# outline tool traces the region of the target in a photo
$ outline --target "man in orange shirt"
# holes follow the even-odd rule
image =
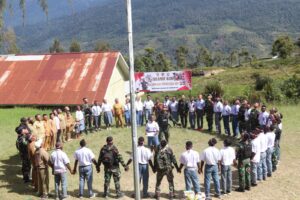
[[[123,128],[124,123],[123,120],[123,113],[124,113],[123,109],[123,105],[120,103],[119,102],[118,98],[115,99],[115,104],[113,106],[113,113],[115,117],[116,124],[116,128],[117,127],[121,126]]]
[[[35,147],[36,137],[33,135],[31,135],[29,139],[29,142],[27,146],[28,150],[28,155],[31,162],[32,168],[32,186],[34,187],[34,191],[37,192],[38,190],[38,182],[37,169],[35,165],[35,158],[34,156],[36,148]]]
[[[48,117],[47,114],[43,114],[43,118],[45,130],[45,137],[43,146],[46,151],[52,150],[51,149],[51,122]]]
[[[37,140],[42,140],[43,144],[44,143],[45,135],[45,128],[44,121],[43,121],[41,116],[40,114],[36,114],[35,117],[36,121],[33,123],[33,127],[34,127],[36,131],[36,135],[35,135],[37,138]]]
[[[56,122],[55,124],[54,117],[55,117],[54,113],[50,113],[49,117],[50,115],[51,129],[51,149],[54,149],[55,148],[57,133]]]

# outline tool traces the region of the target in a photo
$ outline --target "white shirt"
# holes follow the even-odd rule
[[[202,152],[202,153],[200,157],[201,160],[205,162],[207,163],[205,164],[212,165],[217,165],[219,160],[221,160],[221,156],[219,151],[216,147],[212,147],[211,146],[207,148]]]
[[[235,154],[235,150],[231,147],[225,147],[220,150],[221,157],[221,161],[222,165],[227,165],[225,166],[231,165],[233,164],[233,160],[234,160],[236,156]]]
[[[190,112],[192,112],[190,113],[195,112],[195,107],[196,109],[195,103],[196,105],[195,101],[191,101],[188,103],[189,111]]]
[[[142,101],[135,101],[136,111],[143,111],[143,105]]]
[[[231,114],[234,115],[238,115],[239,110],[240,106],[241,105],[233,105],[231,109]]]
[[[200,157],[198,152],[191,149],[189,150],[188,150],[182,153],[180,159],[180,163],[184,165],[187,168],[192,168],[197,169],[197,163],[201,162],[200,161]]]
[[[266,133],[267,143],[267,147],[270,148],[274,147],[275,139],[275,133],[273,132],[268,132]]]
[[[250,118],[250,114],[252,109],[251,108],[247,110],[246,110],[244,114],[245,120],[246,121],[248,121]]]
[[[131,107],[130,103],[128,103],[124,105],[124,111],[127,112],[125,111],[130,111]]]
[[[92,161],[95,157],[94,153],[88,148],[84,147],[82,147],[75,151],[74,156],[75,160],[78,160],[79,166],[87,166],[92,164]]]
[[[76,114],[75,118],[76,116],[76,121],[79,121],[84,120],[84,116],[82,111],[76,111],[75,116]]]
[[[152,100],[147,101],[149,100],[145,100],[144,102],[144,106],[146,110],[152,110],[154,106],[154,104]]]
[[[60,121],[58,117],[59,116],[54,116],[54,120],[56,127],[57,130],[60,130]]]
[[[178,102],[177,101],[173,102],[173,101],[169,103],[169,107],[172,113],[173,112],[178,112]]]
[[[70,163],[70,161],[68,157],[65,152],[64,152],[59,149],[57,149],[53,152],[52,153],[50,157],[50,160],[54,167],[54,173],[56,174],[65,173],[67,170],[66,165]]]
[[[202,98],[201,101],[199,98],[196,102],[196,109],[203,110],[205,106],[205,102]]]
[[[222,102],[218,101],[220,102],[218,102],[215,104],[214,105],[214,111],[215,113],[219,113],[223,111],[223,106]]]
[[[147,148],[143,146],[138,146],[137,149],[137,155],[138,163],[141,164],[148,164],[148,161],[151,160],[151,159],[153,155],[149,148]],[[133,157],[133,155],[131,155],[131,160]]]
[[[229,116],[231,113],[231,107],[229,105],[225,105],[227,106],[224,106],[222,112],[222,116]]]
[[[102,106],[102,111],[105,112],[111,112],[112,108],[110,104],[106,103],[103,103]]]
[[[92,108],[92,114],[93,116],[97,116],[101,115],[102,111],[102,108],[98,105],[93,105]]]
[[[163,103],[165,107],[169,107],[170,101],[171,100],[166,100],[168,101],[164,100],[164,103]]]
[[[263,126],[263,125],[267,125],[267,121],[269,116],[269,114],[266,110],[265,112],[261,112],[259,115],[258,120],[259,118],[259,124]]]
[[[258,163],[260,162],[260,156],[261,152],[260,147],[260,139],[258,135],[256,138],[251,141],[252,147],[252,152],[256,154],[255,155],[252,159],[251,162]]]
[[[146,125],[146,133],[148,137],[152,137],[158,134],[159,130],[159,127],[157,123],[158,122],[152,121],[153,122],[149,121]]]
[[[267,140],[266,136],[263,132],[259,134],[260,141],[261,151],[262,152],[266,152],[267,148],[268,148],[267,144]]]

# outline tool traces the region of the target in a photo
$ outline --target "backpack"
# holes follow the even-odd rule
[[[104,151],[103,153],[102,162],[105,167],[112,167],[115,162],[115,158],[113,149],[109,150],[107,149],[102,150]]]
[[[243,159],[246,159],[251,158],[252,154],[252,145],[249,141],[248,143],[244,143],[243,149],[241,155]]]

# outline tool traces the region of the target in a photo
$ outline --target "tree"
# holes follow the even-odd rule
[[[281,58],[285,59],[290,56],[291,56],[292,52],[293,52],[294,46],[292,39],[288,36],[282,36],[275,40],[272,46],[272,52],[271,52],[273,56],[277,56],[276,55]]]
[[[135,71],[140,72],[144,72],[146,67],[145,66],[144,62],[143,62],[141,57],[140,56],[136,56],[134,62]]]
[[[98,41],[95,45],[94,51],[107,51],[111,50],[110,44],[107,42],[102,41]]]
[[[144,64],[145,68],[144,70],[150,72],[148,71],[153,71],[155,66],[155,49],[151,48],[147,48],[146,47],[144,56],[142,56],[141,60]]]
[[[72,52],[81,52],[81,47],[78,41],[74,40],[73,40],[70,46],[69,51]]]
[[[14,31],[12,28],[9,28],[8,30],[4,32],[3,37],[3,47],[6,53],[11,54],[16,54],[20,53],[20,50],[17,45],[15,32]]]
[[[52,53],[57,53],[64,52],[64,50],[62,46],[61,48],[60,41],[58,39],[54,39],[52,46],[49,48],[49,52]]]
[[[165,54],[161,52],[162,53],[160,53],[156,56],[155,71],[161,71],[166,72],[164,71],[169,71],[171,67],[171,63],[170,59],[167,58]]]
[[[179,46],[176,50],[175,57],[177,64],[177,70],[178,68],[182,69],[186,67],[187,65],[187,64],[188,48],[185,46]]]
[[[228,59],[229,59],[230,65],[232,68],[234,64],[237,60],[237,56],[238,58],[237,53],[236,51],[232,51],[230,54]]]
[[[210,52],[207,48],[200,46],[199,50],[198,51],[198,55],[197,53],[196,59],[197,65],[203,64],[205,66],[213,66],[214,62],[212,56]]]

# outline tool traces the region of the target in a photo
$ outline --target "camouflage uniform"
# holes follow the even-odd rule
[[[160,192],[160,188],[161,182],[164,176],[167,176],[167,179],[169,184],[169,188],[170,196],[171,194],[173,197],[174,192],[174,176],[172,172],[173,168],[173,164],[177,169],[178,167],[177,162],[174,154],[171,148],[167,146],[163,148],[160,144],[156,150],[155,149],[154,166],[155,170],[156,168],[157,173],[156,180],[156,184],[155,191],[157,196],[159,196]]]
[[[256,109],[252,109],[250,113],[249,122],[250,120],[250,132],[255,130],[259,125],[258,117],[259,115],[259,111]]]
[[[116,191],[117,195],[122,195],[120,188],[120,184],[121,172],[119,167],[119,163],[121,163],[123,167],[126,167],[126,165],[123,159],[116,146],[115,148],[114,144],[113,146],[104,145],[100,151],[100,154],[98,160],[98,169],[100,166],[102,162],[104,166],[104,195],[107,196],[109,192],[109,188],[111,177],[112,175],[113,177]],[[105,160],[105,154],[107,154],[107,152],[111,152],[113,156],[113,160],[112,160],[111,164],[107,164]]]
[[[28,150],[27,146],[28,142],[27,136],[23,135],[19,135],[17,140],[16,143],[17,149],[19,150],[19,154],[21,158],[22,164],[22,169],[23,179],[26,183],[27,182],[29,181],[29,177],[31,168],[31,163],[29,157]]]
[[[211,101],[207,100],[205,103],[205,106],[204,111],[205,109],[206,118],[208,125],[208,131],[212,131],[213,123],[214,107],[214,103]]]
[[[169,139],[169,122],[168,124],[169,114],[166,112],[161,112],[158,114],[157,121],[157,122],[159,126],[159,140],[162,141],[160,140],[165,139],[168,143]]]
[[[243,153],[242,153],[246,143],[251,141],[242,141],[238,144],[237,151],[238,168],[239,182],[239,189],[243,190],[248,189],[250,189],[250,183],[251,179],[250,170],[251,172],[250,165],[250,158],[243,158]]]

